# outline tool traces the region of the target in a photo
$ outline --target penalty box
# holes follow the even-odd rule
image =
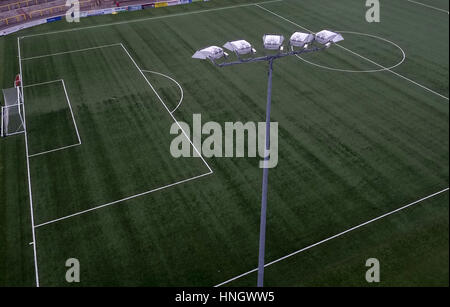
[[[212,170],[202,157],[194,159],[177,159],[170,156],[170,126],[177,121],[124,45],[116,44],[21,59],[24,83],[32,85],[39,82],[30,79],[41,77],[37,72],[46,70],[45,74],[52,79],[60,78],[63,82],[52,82],[47,84],[26,87],[25,98],[27,131],[30,126],[37,126],[28,137],[30,148],[30,174],[32,195],[35,212],[36,227],[59,221],[190,181],[211,174]],[[66,108],[74,119],[69,122],[65,116],[66,133],[76,142],[69,143],[66,138],[64,146],[56,147],[45,146],[38,149],[31,145],[43,143],[36,134],[52,122],[39,122],[40,116],[34,116],[28,105],[33,103],[33,98],[41,95],[30,95],[29,90],[48,90],[49,86],[62,95],[69,93]],[[74,148],[66,147],[77,144],[77,135],[81,135],[83,142]],[[45,135],[45,139],[51,139],[53,135]],[[77,68],[83,74],[78,74]],[[57,110],[51,113],[58,114]]]

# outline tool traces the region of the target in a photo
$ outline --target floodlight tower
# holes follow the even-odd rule
[[[267,90],[266,123],[265,148],[263,170],[261,207],[260,230],[258,267],[258,277],[257,286],[262,288],[264,279],[266,222],[267,202],[268,173],[269,169],[268,167],[270,144],[270,125],[271,103],[272,77],[274,60],[284,57],[325,50],[335,43],[344,40],[341,34],[327,30],[323,30],[315,34],[296,32],[291,36],[289,42],[290,50],[285,51],[284,46],[284,36],[275,34],[267,34],[263,36],[263,46],[272,53],[259,57],[255,57],[256,51],[249,42],[242,40],[228,42],[222,46],[235,54],[238,60],[227,61],[229,54],[225,52],[222,48],[215,46],[208,47],[197,51],[192,57],[197,59],[210,60],[215,66],[222,67],[257,62],[268,62],[268,86]],[[217,62],[224,57],[225,61]]]

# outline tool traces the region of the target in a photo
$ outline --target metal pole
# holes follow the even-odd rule
[[[258,277],[257,286],[262,288],[264,283],[265,249],[266,225],[267,197],[268,191],[268,174],[269,170],[268,166],[268,162],[270,158],[268,155],[270,148],[270,124],[271,102],[272,79],[273,69],[273,60],[280,58],[307,53],[322,51],[328,48],[330,46],[325,46],[320,48],[315,47],[308,49],[304,49],[295,51],[293,46],[291,51],[284,53],[279,53],[275,55],[268,55],[254,58],[252,57],[243,59],[238,56],[238,61],[217,63],[213,57],[207,57],[213,64],[219,67],[224,67],[242,64],[267,61],[269,63],[267,96],[266,117],[266,128],[265,149],[263,170],[262,191],[260,226],[259,254],[258,265]]]
[[[264,164],[263,169],[262,192],[261,210],[260,231],[259,253],[258,270],[258,278],[257,287],[263,287],[264,281],[265,250],[266,224],[267,199],[268,177],[269,168],[268,167],[268,161],[270,157],[268,155],[270,147],[270,124],[271,102],[272,79],[273,65],[273,57],[269,61],[268,84],[267,95],[266,118],[266,130],[265,145]]]
[[[4,108],[5,107],[1,106],[1,137],[5,136],[4,135]]]

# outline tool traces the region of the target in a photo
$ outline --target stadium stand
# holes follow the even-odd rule
[[[6,0],[4,1],[0,1],[0,13],[3,12],[15,10],[21,8],[39,5],[42,4],[54,2],[56,2],[59,0]]]
[[[35,20],[54,17],[64,15],[68,8],[66,5],[66,0],[6,0],[4,1],[0,1],[0,30],[4,30],[10,27],[16,26]],[[162,0],[79,0],[80,7],[81,11],[88,11],[96,9],[105,9],[117,7],[124,7],[142,4],[150,4],[159,2]]]
[[[63,14],[67,9],[65,0],[25,0],[19,1],[7,1],[7,3],[2,2],[0,9],[0,29],[19,24],[37,18],[49,18]],[[103,4],[101,0],[80,0],[80,10],[90,10]]]

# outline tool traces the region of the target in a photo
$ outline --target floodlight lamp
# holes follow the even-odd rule
[[[291,36],[290,41],[291,46],[298,47],[302,47],[307,48],[309,43],[313,42],[314,40],[314,35],[312,34],[304,33],[300,32],[296,32]]]
[[[257,51],[253,49],[250,43],[244,40],[236,40],[238,41],[227,42],[223,47],[229,50],[234,52],[239,55],[244,55],[252,52],[254,53]]]
[[[315,38],[318,43],[325,45],[339,42],[343,40],[345,40],[344,39],[341,34],[327,30],[324,30],[317,33],[316,32]]]
[[[264,47],[265,49],[274,50],[278,50],[281,48],[284,41],[284,36],[280,35],[273,35],[267,34],[263,36],[263,41]]]
[[[219,59],[223,57],[224,56],[226,56],[222,48],[215,46],[211,46],[197,51],[192,57],[192,58],[199,59]]]

